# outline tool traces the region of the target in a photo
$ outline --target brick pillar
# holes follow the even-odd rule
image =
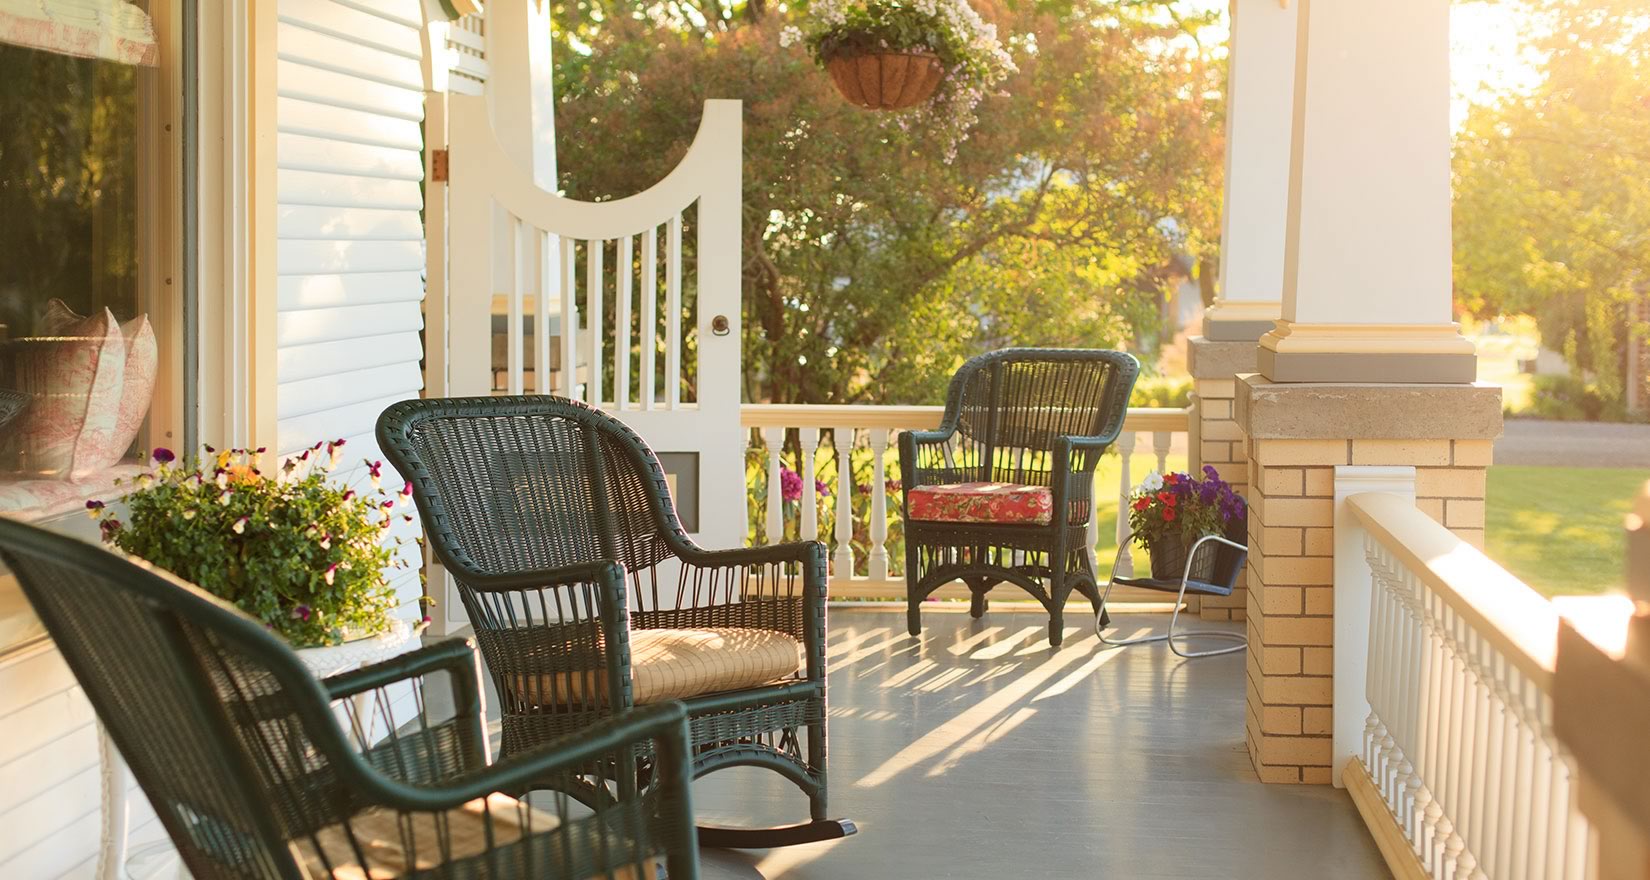
[[[1191,468],[1195,475],[1205,465],[1214,466],[1233,487],[1247,498],[1249,489],[1248,450],[1242,427],[1236,420],[1234,410],[1238,375],[1256,370],[1257,350],[1254,341],[1220,341],[1199,337],[1189,339],[1188,366],[1194,380],[1194,389],[1197,396],[1196,419],[1196,448],[1190,450]],[[1201,597],[1199,608],[1201,618],[1207,620],[1243,620],[1246,614],[1246,573],[1240,576],[1238,587],[1230,597]]]
[[[1265,782],[1326,784],[1331,782],[1333,620],[1337,612],[1367,616],[1367,609],[1334,609],[1334,489],[1336,465],[1415,466],[1418,506],[1468,541],[1483,545],[1485,468],[1490,464],[1493,441],[1502,431],[1500,387],[1473,385],[1276,384],[1251,374],[1236,382],[1235,419],[1249,438],[1249,563],[1246,745],[1259,777]]]

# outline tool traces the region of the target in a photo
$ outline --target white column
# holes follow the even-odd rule
[[[1299,0],[1290,179],[1281,322],[1261,340],[1260,369],[1272,381],[1471,382],[1476,371],[1472,347],[1451,321],[1449,0]]]
[[[1228,62],[1225,195],[1223,203],[1221,259],[1216,301],[1206,315],[1203,334],[1209,340],[1253,342],[1278,318],[1283,285],[1295,68],[1297,9],[1276,0],[1232,0],[1230,54]]]

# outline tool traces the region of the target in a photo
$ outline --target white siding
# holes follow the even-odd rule
[[[423,85],[420,63],[419,0],[279,0],[277,33],[278,369],[278,451],[289,454],[319,440],[346,439],[344,477],[364,483],[361,459],[382,459],[371,434],[379,411],[394,401],[417,396],[422,387],[421,344],[424,253],[421,216]],[[407,569],[395,581],[408,616],[417,616],[420,587],[415,567]],[[391,534],[409,539],[417,534],[417,524],[399,523]],[[408,543],[405,558],[417,564],[416,548]],[[394,490],[400,483],[390,470],[385,481]]]

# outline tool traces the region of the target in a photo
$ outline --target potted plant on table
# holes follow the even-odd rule
[[[809,5],[804,27],[787,27],[781,35],[782,46],[803,42],[846,99],[863,108],[879,110],[905,110],[929,102],[923,113],[942,139],[950,157],[975,120],[974,109],[988,91],[1018,69],[998,38],[995,24],[984,21],[966,0],[818,0]]]
[[[1213,466],[1204,466],[1201,479],[1186,473],[1149,473],[1131,496],[1129,520],[1134,540],[1146,548],[1150,557],[1152,578],[1177,581],[1187,574],[1187,556],[1199,539],[1208,535],[1241,536],[1246,522],[1246,502],[1220,476]],[[1219,553],[1205,551],[1196,555],[1189,574],[1191,580],[1208,582],[1212,576]]]
[[[386,540],[386,531],[410,497],[410,485],[394,497],[380,485],[381,463],[366,462],[372,488],[359,493],[330,479],[345,441],[316,445],[283,463],[275,474],[265,474],[254,464],[262,451],[205,449],[204,459],[182,464],[167,448],[153,450],[153,471],[136,477],[134,489],[123,496],[124,519],[102,501],[87,501],[88,512],[100,523],[105,542],[168,571],[241,608],[298,648],[333,645],[390,631],[396,602],[386,571],[407,566],[395,549],[404,539]]]

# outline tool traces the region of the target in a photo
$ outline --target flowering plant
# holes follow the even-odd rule
[[[936,56],[947,73],[932,100],[916,113],[918,121],[931,127],[944,145],[947,162],[954,158],[957,147],[977,119],[975,108],[991,88],[1019,69],[998,37],[996,26],[984,20],[965,0],[817,0],[809,5],[805,27],[790,26],[781,31],[781,46],[804,43],[821,67],[835,58],[890,52],[928,51]]]
[[[396,600],[385,571],[408,565],[394,549],[405,539],[384,540],[396,515],[395,508],[410,501],[410,484],[393,496],[381,486],[382,462],[365,462],[372,487],[363,494],[330,479],[345,441],[317,444],[285,462],[276,475],[265,475],[254,463],[262,451],[204,449],[203,460],[183,464],[165,447],[153,450],[153,469],[135,478],[135,488],[123,497],[124,520],[102,501],[87,501],[88,513],[99,521],[104,540],[231,602],[298,647],[334,644],[387,631]]]
[[[1131,496],[1129,520],[1134,539],[1150,550],[1155,543],[1170,535],[1178,536],[1188,545],[1203,535],[1222,534],[1245,516],[1245,502],[1218,473],[1212,466],[1204,466],[1202,480],[1183,473],[1149,473]]]

